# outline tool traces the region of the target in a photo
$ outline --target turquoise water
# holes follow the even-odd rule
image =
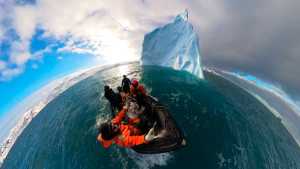
[[[29,125],[20,136],[3,164],[1,169],[53,169],[57,168],[74,169],[84,169],[141,168],[154,168],[177,169],[187,168],[204,169],[226,168],[261,169],[300,169],[300,151],[298,146],[278,119],[266,108],[254,98],[239,88],[221,78],[209,73],[205,73],[207,81],[201,80],[185,72],[180,72],[165,68],[148,66],[144,67],[134,64],[130,64],[100,71],[95,75],[78,83],[63,93],[45,107],[42,111]],[[109,149],[103,149],[100,144],[96,142],[97,126],[100,122],[110,117],[108,103],[103,97],[102,91],[104,84],[109,84],[115,87],[119,85],[122,77],[120,70],[127,72],[129,77],[137,77],[143,82],[150,93],[166,105],[186,135],[188,146],[175,152],[155,155],[146,155],[138,154],[128,149],[124,149],[114,146]]]

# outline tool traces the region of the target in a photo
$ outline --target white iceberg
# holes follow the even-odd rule
[[[145,35],[143,45],[142,55],[141,62],[142,65],[157,65],[162,66],[171,67],[177,70],[184,70],[189,72],[199,77],[199,78],[203,78],[203,73],[201,65],[201,60],[199,46],[198,37],[194,30],[192,25],[188,21],[188,12],[186,11],[175,18],[174,22],[168,24],[162,27],[158,28],[151,32]]]

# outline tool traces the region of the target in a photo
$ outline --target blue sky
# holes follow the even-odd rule
[[[6,113],[15,105],[23,100],[27,96],[52,80],[57,78],[71,73],[83,68],[87,68],[93,66],[101,64],[99,60],[89,54],[81,54],[69,52],[56,52],[56,48],[52,49],[43,54],[43,59],[41,60],[28,61],[25,66],[23,72],[16,76],[7,80],[0,82],[1,99],[0,102],[0,116]],[[49,42],[52,40],[46,39],[41,39],[38,35],[33,37],[31,41],[30,49],[32,53],[45,49],[50,43],[54,43],[59,46],[63,46],[63,44],[56,42]],[[2,51],[6,50],[4,49],[10,44],[2,44]]]

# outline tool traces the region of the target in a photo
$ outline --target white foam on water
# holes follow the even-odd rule
[[[116,158],[117,160],[115,161],[119,161],[121,163],[122,169],[128,169],[129,163],[127,155],[124,155],[121,150],[120,147],[113,146],[112,149],[113,149],[113,153],[111,153],[110,157],[115,160]]]
[[[96,121],[95,128],[97,128],[102,124],[110,120],[111,119],[111,115],[108,113],[99,113],[96,118]],[[101,112],[103,112],[102,110]]]
[[[148,169],[152,168],[156,166],[166,166],[169,160],[170,161],[173,157],[174,156],[170,153],[152,154],[143,154],[137,153],[134,151],[130,149],[129,149],[126,151],[129,157],[130,158],[134,161],[138,168],[139,169]]]
[[[222,153],[218,153],[217,156],[219,160],[218,164],[220,168],[223,167],[226,161],[226,159],[224,157]]]
[[[222,168],[226,167],[226,168],[232,165],[236,167],[237,167],[238,163],[237,158],[236,160],[236,156],[232,157],[233,158],[228,158],[226,159],[221,151],[220,153],[218,153],[216,154],[219,161],[218,162],[219,168]]]

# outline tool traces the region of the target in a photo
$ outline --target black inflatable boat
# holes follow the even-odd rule
[[[145,101],[146,105],[146,111],[145,115],[147,120],[144,127],[143,127],[145,132],[149,131],[149,130],[156,122],[155,129],[155,133],[160,135],[161,133],[162,137],[155,139],[149,143],[140,145],[133,147],[133,151],[134,150],[139,153],[148,154],[152,154],[168,152],[173,151],[182,147],[186,146],[186,141],[182,132],[178,127],[175,121],[171,115],[166,109],[163,105],[160,104],[156,98],[149,96],[148,96]]]

